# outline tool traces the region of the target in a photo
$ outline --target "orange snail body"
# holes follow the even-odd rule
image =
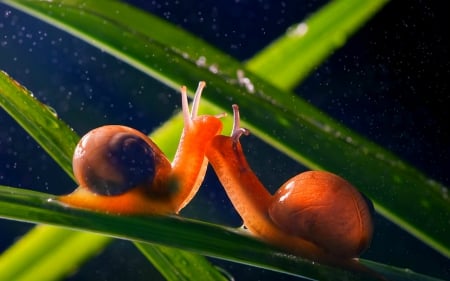
[[[213,137],[221,132],[222,124],[218,117],[207,115],[197,116],[197,112],[202,90],[205,86],[205,82],[200,82],[194,98],[192,111],[189,112],[186,89],[183,85],[181,89],[182,97],[182,108],[184,120],[184,128],[174,160],[171,164],[164,154],[148,137],[136,130],[124,126],[112,125],[97,128],[89,132],[81,139],[76,148],[73,159],[73,170],[79,186],[73,193],[57,198],[62,202],[74,207],[118,214],[158,214],[177,213],[193,198],[202,182],[205,174],[208,162],[205,156],[205,151]]]
[[[214,169],[233,205],[242,218],[247,229],[261,239],[292,253],[318,262],[370,273],[378,278],[382,278],[354,260],[370,243],[373,229],[370,209],[362,195],[350,184],[338,176],[331,173],[320,171],[309,171],[296,176],[289,180],[273,195],[269,193],[252,171],[243,153],[239,138],[243,134],[248,134],[247,130],[239,127],[239,109],[234,104],[234,127],[231,137],[219,135],[214,138],[206,153],[207,157]]]

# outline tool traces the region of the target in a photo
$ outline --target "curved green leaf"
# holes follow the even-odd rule
[[[268,245],[263,243],[248,235],[244,231],[174,216],[147,216],[143,217],[115,216],[77,209],[69,208],[58,202],[53,195],[4,186],[0,186],[0,216],[7,218],[37,223],[43,223],[57,225],[79,230],[87,230],[119,238],[148,243],[155,243],[184,249],[210,256],[248,264],[273,270],[320,280],[374,280],[365,274],[347,271],[318,264],[282,253]],[[410,272],[391,279],[390,270],[386,270],[385,276],[391,280],[424,280],[425,276]],[[367,262],[368,267],[375,264]]]
[[[30,96],[28,90],[9,77],[6,73],[0,70],[0,106],[7,112],[33,137],[37,137],[44,143],[43,148],[60,166],[64,171],[74,179],[72,172],[72,153],[79,138],[76,133],[63,122],[55,118],[55,112],[49,107],[35,100],[33,96]],[[56,135],[50,132],[63,130],[66,135]]]

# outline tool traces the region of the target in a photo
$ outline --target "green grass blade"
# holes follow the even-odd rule
[[[44,149],[60,166],[65,172],[73,178],[72,169],[72,153],[79,138],[66,124],[54,116],[54,111],[50,108],[35,100],[26,89],[12,79],[9,78],[5,72],[0,72],[0,103],[3,109],[16,119],[17,122],[32,136],[39,139]],[[64,131],[66,134],[58,135],[54,134],[55,131]]]
[[[332,1],[304,21],[292,26],[286,34],[266,47],[247,62],[247,68],[265,78],[270,82],[281,89],[290,90],[302,80],[334,51],[344,45],[349,37],[389,1],[387,0],[366,1],[352,0],[339,0]]]
[[[428,276],[421,274],[419,274],[412,272],[408,269],[402,269],[387,265],[382,264],[367,260],[360,261],[367,266],[387,277],[391,280],[402,280],[421,281],[419,280],[426,281],[435,281],[439,280],[439,279]]]
[[[117,216],[77,209],[67,208],[54,199],[53,195],[4,186],[0,186],[0,217],[11,219],[36,223],[43,223],[67,227],[73,229],[90,231],[119,238],[148,243],[155,243],[167,246],[175,247],[214,257],[243,263],[300,276],[321,280],[372,280],[370,276],[312,263],[303,259],[284,254],[272,247],[252,238],[239,230],[234,229],[179,217],[159,216],[133,217]],[[410,280],[410,274],[401,275],[393,279],[387,269],[385,275],[391,280]],[[420,274],[412,274],[412,276],[420,277]]]
[[[111,239],[107,237],[100,236],[89,233],[76,232],[65,229],[59,229],[41,227],[28,233],[24,241],[20,240],[17,245],[9,249],[0,259],[0,280],[32,280],[36,276],[40,276],[40,280],[58,280],[72,271],[80,264],[106,245]],[[38,101],[24,88],[4,73],[0,71],[0,104],[45,150],[50,151],[51,155],[66,172],[73,177],[71,163],[67,159],[71,159],[74,148],[79,138],[65,123],[57,118],[52,111]],[[173,270],[177,272],[183,272],[187,277],[190,270],[194,277],[200,263],[203,267],[202,271],[208,273],[212,281],[214,276],[221,280],[222,275],[203,257],[178,250],[164,251],[158,254],[159,250],[156,246],[151,252],[147,253],[147,248],[135,242],[136,246],[148,257],[155,256],[150,261],[157,261],[160,256],[175,259],[184,259],[184,263],[175,264],[171,267],[158,267],[165,276],[171,275]],[[182,129],[182,120],[179,116],[174,118],[154,134],[155,140],[163,144],[159,147],[173,156],[178,145],[165,140],[177,139]],[[33,244],[39,240],[51,242]],[[64,237],[63,241],[53,236]],[[74,249],[80,249],[74,254]],[[51,269],[57,265],[56,269]]]
[[[61,277],[77,269],[83,261],[92,257],[95,255],[108,244],[111,238],[106,236],[94,234],[87,232],[77,232],[67,229],[41,225],[36,227],[17,242],[14,247],[10,248],[0,256],[0,280],[29,281],[36,280],[36,276],[39,276],[39,280],[61,280]]]
[[[198,280],[199,276],[201,276],[202,280],[228,280],[223,274],[218,271],[207,270],[210,266],[209,262],[206,260],[197,259],[198,262],[194,264],[190,263],[191,267],[180,267],[179,264],[185,264],[192,259],[192,255],[196,256],[195,254],[187,251],[182,251],[169,247],[159,246],[151,244],[142,243],[138,243],[137,246],[152,262],[155,267],[162,273],[167,280],[179,281],[188,280]]]
[[[88,1],[72,0],[47,2],[39,1],[8,1],[4,3],[28,13],[64,30],[83,40],[95,45],[135,67],[155,77],[159,80],[173,87],[179,87],[180,83],[174,82],[174,78],[168,78],[164,71],[168,64],[173,65],[181,62],[173,54],[183,57],[183,61],[187,60],[194,64],[202,57],[226,68],[231,58],[217,51],[203,42],[178,28],[170,25],[158,18],[141,11],[119,1],[111,0]],[[177,77],[192,81],[189,87],[196,85],[198,79],[187,79],[186,74],[181,68],[182,73],[175,74]],[[195,77],[193,72],[190,77]],[[239,64],[235,62],[235,66]]]

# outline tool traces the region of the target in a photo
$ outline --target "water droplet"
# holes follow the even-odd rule
[[[219,72],[219,68],[217,64],[212,64],[209,68],[208,67],[209,71],[215,74],[217,74]]]
[[[230,281],[234,281],[235,279],[233,275],[225,269],[221,267],[217,266],[214,267],[226,278]]]
[[[44,105],[49,112],[55,117],[57,118],[58,116],[57,111],[52,107],[48,105]]]
[[[254,85],[253,84],[249,78],[245,76],[245,74],[243,70],[239,69],[238,71],[237,69],[237,75],[238,83],[242,86],[244,86],[249,93],[254,93],[255,91]]]
[[[196,64],[197,66],[201,67],[205,67],[206,65],[206,58],[207,57],[201,56],[197,59]]]
[[[448,199],[448,188],[447,188],[444,186],[441,187],[441,192],[444,199]]]
[[[345,139],[346,142],[350,144],[353,144],[353,139],[349,136],[348,135]]]
[[[305,23],[303,22],[289,28],[288,31],[287,30],[289,36],[297,37],[301,37],[305,35],[308,31],[308,25]]]

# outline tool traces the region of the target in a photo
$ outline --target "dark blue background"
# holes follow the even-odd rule
[[[448,171],[450,164],[449,108],[450,101],[448,11],[436,1],[393,1],[310,76],[295,92],[348,126],[394,152],[429,176],[449,186],[450,182]],[[148,133],[179,109],[179,94],[156,81],[92,47],[42,22],[0,4],[0,67],[33,92],[37,98],[55,109],[59,116],[74,128],[80,135],[102,124],[125,124]],[[292,24],[300,21],[327,1],[168,1],[158,4],[153,1],[127,1],[158,15],[188,30],[240,60],[247,59],[285,31]],[[0,184],[40,190],[56,194],[68,193],[75,185],[23,130],[4,112],[0,110]],[[411,269],[445,279],[450,279],[450,262],[389,222],[376,216],[377,229],[372,246],[365,254],[366,258]],[[134,280],[146,279],[152,272],[147,263],[127,242],[115,242],[107,250],[76,273],[70,280],[123,280],[124,276]],[[217,183],[213,173],[208,173],[208,180],[199,195],[185,211],[183,215],[230,225],[240,225],[240,220]],[[270,161],[270,165],[255,168],[272,190],[303,168],[260,142],[254,137],[246,138],[247,154],[254,164]],[[215,261],[239,279],[268,280],[291,277],[227,262]],[[4,249],[29,228],[29,224],[0,220],[0,250]],[[149,91],[158,93],[154,104],[144,104],[140,102],[143,93]]]

